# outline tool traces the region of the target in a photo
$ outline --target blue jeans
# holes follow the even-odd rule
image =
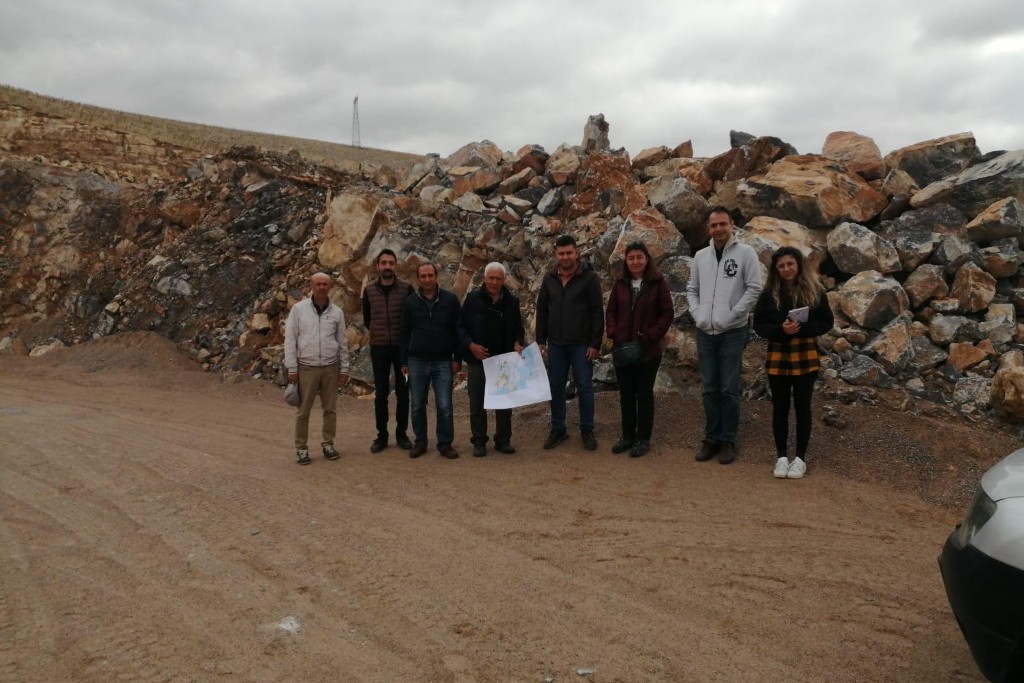
[[[705,440],[714,444],[723,442],[736,443],[740,409],[740,379],[743,353],[748,340],[749,329],[745,326],[714,335],[697,330],[697,343],[699,371],[703,389],[703,404],[705,415]]]
[[[588,345],[561,345],[549,343],[547,347],[548,363],[548,375],[551,394],[550,408],[551,412],[551,431],[566,430],[566,402],[565,391],[570,367],[576,383],[581,432],[593,432],[595,424],[594,420],[595,406],[594,388],[592,378],[593,366],[586,356]]]
[[[436,434],[438,451],[451,444],[454,437],[453,411],[452,406],[453,380],[452,365],[450,360],[438,361],[408,358],[410,406],[411,420],[416,442],[428,444],[426,411],[428,387],[433,389],[436,412]]]

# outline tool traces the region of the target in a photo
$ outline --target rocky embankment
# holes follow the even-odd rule
[[[778,245],[797,245],[824,274],[837,325],[825,338],[824,395],[846,402],[880,403],[900,409],[954,410],[969,417],[1024,421],[1024,281],[1020,274],[1024,219],[1024,151],[982,153],[970,132],[929,140],[882,155],[872,139],[849,131],[828,135],[820,154],[802,154],[780,139],[732,132],[730,149],[712,158],[694,158],[689,142],[628,154],[611,146],[603,116],[589,117],[580,145],[565,144],[550,153],[533,144],[509,153],[486,141],[468,144],[445,159],[430,155],[409,169],[357,163],[340,168],[312,165],[297,154],[279,155],[244,147],[209,155],[0,104],[0,353],[34,354],[122,331],[153,330],[176,342],[208,370],[241,373],[282,381],[283,320],[312,273],[322,269],[335,277],[334,297],[347,313],[356,387],[369,388],[372,377],[358,303],[362,285],[373,276],[372,257],[385,245],[399,253],[399,275],[411,279],[419,262],[437,261],[443,285],[461,296],[478,281],[483,264],[496,259],[509,266],[511,287],[529,293],[549,266],[553,236],[569,232],[609,284],[628,240],[645,239],[672,284],[678,315],[668,339],[665,389],[682,389],[697,357],[684,292],[692,253],[707,242],[703,213],[714,203],[734,207],[738,238],[754,246],[765,264]],[[763,392],[756,361],[746,377],[750,396]],[[613,382],[610,364],[600,363],[597,378]],[[527,326],[532,327],[532,297],[527,294]]]

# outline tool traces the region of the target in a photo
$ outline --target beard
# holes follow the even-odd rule
[[[380,273],[380,277],[383,279],[387,279],[389,280],[394,278],[395,273],[393,269],[383,269]]]

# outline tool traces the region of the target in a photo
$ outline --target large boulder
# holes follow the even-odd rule
[[[713,181],[707,173],[705,160],[682,157],[676,157],[645,167],[641,172],[641,176],[645,181],[666,176],[677,176],[688,181],[694,190],[706,198],[711,194],[713,187]]]
[[[772,253],[784,245],[798,248],[805,258],[807,267],[817,271],[826,257],[825,238],[821,231],[813,231],[795,222],[764,216],[757,216],[750,220],[743,228],[746,234],[744,241],[755,249],[759,259],[766,268],[770,266]]]
[[[447,171],[455,168],[462,167],[494,168],[502,161],[503,155],[502,150],[492,142],[484,140],[477,142],[472,142],[465,145],[440,162],[439,166]]]
[[[844,222],[829,233],[826,242],[828,251],[836,265],[843,272],[853,274],[865,271],[878,271],[884,274],[896,272],[901,269],[900,259],[893,245],[870,229],[856,223]]]
[[[1014,238],[1024,245],[1024,203],[1015,197],[1008,197],[999,200],[988,206],[971,221],[966,226],[967,237],[980,245],[985,245],[997,240],[1005,238]]]
[[[688,181],[680,177],[666,174],[651,181],[645,185],[648,202],[672,222],[683,236],[690,248],[694,252],[708,242],[706,215],[709,205],[702,195],[696,192]]]
[[[980,250],[980,254],[983,261],[982,268],[995,278],[1008,278],[1017,274],[1021,261],[1020,245],[1015,237],[992,241],[991,245]]]
[[[765,173],[774,162],[790,154],[795,154],[795,149],[776,137],[760,137],[708,160],[706,167],[707,174],[714,180],[733,181]]]
[[[882,178],[885,174],[885,166],[878,146],[872,138],[853,132],[843,131],[829,133],[823,145],[822,156],[841,163],[850,171],[858,174],[866,180],[872,180]]]
[[[983,337],[977,322],[967,317],[937,314],[930,321],[928,332],[930,340],[941,347],[946,347],[955,342],[980,341]]]
[[[903,371],[915,355],[910,322],[908,316],[900,315],[887,324],[863,349],[869,355],[884,368],[887,374],[896,375]]]
[[[560,186],[574,183],[581,163],[581,158],[575,148],[564,143],[552,153],[546,165],[545,174],[554,186]]]
[[[969,167],[980,155],[973,133],[967,132],[921,142],[892,151],[884,159],[887,168],[905,171],[921,187],[955,174]]]
[[[622,226],[620,235],[613,249],[609,262],[613,273],[618,273],[625,254],[625,248],[630,242],[641,241],[645,243],[653,261],[657,263],[667,256],[679,253],[683,238],[672,222],[655,209],[649,207],[635,211],[628,216]]]
[[[973,262],[968,262],[959,268],[954,279],[950,292],[952,296],[960,301],[960,310],[967,312],[973,312],[985,310],[996,294],[996,280],[989,274]]]
[[[356,252],[362,252],[364,247],[373,237],[380,221],[386,219],[382,214],[378,217],[379,197],[367,194],[342,193],[332,198],[327,207],[327,217],[323,227],[323,238],[319,247],[317,257],[320,264],[325,268],[331,270],[352,259]]]
[[[878,234],[890,241],[898,253],[903,270],[912,271],[921,264],[927,262],[944,237],[950,235],[964,235],[966,220],[960,212],[946,204],[938,204],[925,208],[908,211],[891,220],[883,221],[878,230]]]
[[[608,134],[609,126],[603,114],[598,114],[589,116],[584,128],[583,139],[581,145],[584,153],[608,150],[610,146]]]
[[[838,290],[838,302],[840,310],[850,319],[863,328],[880,329],[909,308],[909,300],[906,293],[896,280],[873,270],[866,270],[855,275]]]
[[[541,145],[525,145],[518,150],[514,156],[512,168],[513,173],[517,173],[525,168],[529,168],[533,170],[535,174],[540,175],[544,173],[546,164],[550,156]]]
[[[1017,364],[1001,368],[994,375],[991,387],[991,404],[997,416],[1005,420],[1016,422],[1024,422],[1024,367]]]
[[[889,388],[895,385],[893,378],[887,374],[881,365],[868,357],[863,355],[855,355],[851,361],[843,365],[839,372],[840,377],[847,383],[858,386],[870,386],[882,388]]]
[[[843,221],[864,222],[876,217],[887,205],[887,199],[860,177],[847,171],[842,165],[819,156],[805,155],[786,156],[773,164],[765,174],[754,176],[744,181],[738,181],[735,187],[735,205],[746,216],[766,215],[800,223],[810,228],[831,227]]]
[[[1024,149],[1002,154],[988,161],[966,169],[954,176],[937,181],[925,187],[912,198],[911,203],[915,208],[926,206],[940,202],[950,203],[971,219],[975,217],[996,201],[1012,197],[1024,202]]]
[[[633,170],[640,171],[648,167],[662,162],[672,157],[673,153],[671,149],[666,146],[659,146],[645,149],[634,156],[631,163]]]
[[[915,269],[903,283],[903,287],[910,299],[911,304],[915,309],[935,298],[946,298],[949,294],[949,288],[942,265],[926,264]]]

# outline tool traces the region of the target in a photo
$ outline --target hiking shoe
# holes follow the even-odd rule
[[[460,456],[456,449],[452,445],[448,445],[440,448],[440,455],[447,459],[458,459]]]
[[[790,465],[789,458],[781,455],[777,460],[774,469],[773,476],[776,478],[787,478]]]
[[[564,441],[568,439],[567,431],[563,429],[564,430],[552,430],[543,444],[543,448],[548,450],[553,448]]]
[[[706,440],[703,441],[700,449],[695,458],[696,462],[704,462],[712,459],[719,453],[721,446],[717,443],[713,443]]]
[[[635,440],[623,436],[616,442],[615,442],[611,448],[611,452],[617,454],[625,452],[629,450],[634,446]]]
[[[370,453],[378,453],[385,449],[387,445],[387,440],[385,439],[377,438],[371,443],[370,448]]]
[[[337,460],[341,454],[336,450],[332,444],[327,444],[322,446],[322,451],[323,455],[326,459],[333,460]]]
[[[482,457],[486,456],[486,448],[485,444],[474,444],[473,449],[473,457]]]
[[[597,449],[598,444],[594,434],[592,431],[583,431],[581,434],[582,441],[585,449],[589,451],[593,451]]]
[[[425,442],[416,442],[412,447],[409,453],[409,457],[414,459],[420,457],[426,453],[427,446]]]
[[[301,448],[297,449],[296,455],[297,459],[297,464],[303,465],[307,465],[311,463],[311,459],[308,450],[305,446]]]
[[[731,464],[735,459],[736,455],[734,443],[724,442],[720,446],[720,450],[718,455],[719,463],[724,465]]]
[[[396,436],[396,443],[400,448],[405,450],[409,450],[413,448],[413,444],[407,436],[403,435]]]
[[[798,479],[803,477],[806,472],[806,464],[804,460],[799,457],[795,457],[788,470],[787,477],[791,479]]]
[[[504,454],[512,454],[516,453],[516,449],[511,444],[507,443],[496,443],[494,448],[497,451]]]
[[[630,450],[629,455],[632,458],[636,458],[641,457],[647,453],[650,448],[650,444],[649,440],[643,439],[638,439]]]

